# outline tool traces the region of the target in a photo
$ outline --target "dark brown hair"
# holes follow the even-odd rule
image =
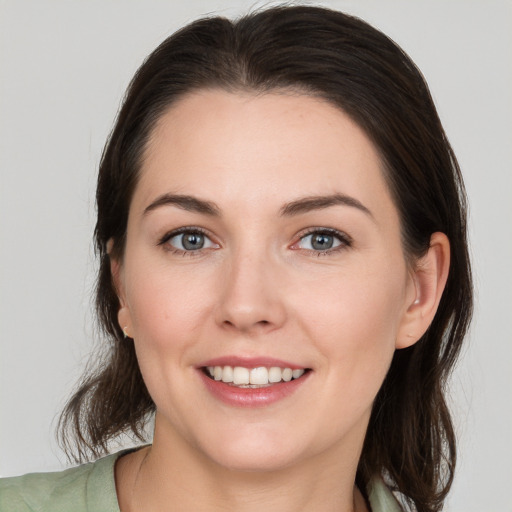
[[[61,417],[61,431],[68,448],[73,444],[79,460],[107,452],[107,442],[128,431],[143,439],[142,428],[155,407],[140,374],[132,340],[125,340],[117,320],[119,302],[111,276],[107,242],[113,240],[112,255],[122,259],[130,202],[139,177],[142,154],[155,123],[174,101],[196,89],[209,88],[260,93],[286,89],[322,98],[346,112],[361,126],[379,151],[393,198],[400,213],[404,250],[411,261],[428,251],[431,233],[445,232],[452,246],[449,278],[436,315],[426,334],[414,346],[396,351],[390,369],[375,401],[357,473],[358,486],[362,489],[374,473],[382,474],[393,487],[405,496],[408,506],[422,512],[439,510],[452,482],[456,457],[454,433],[444,394],[447,377],[455,362],[472,313],[472,286],[466,236],[466,209],[464,187],[457,162],[444,132],[425,81],[411,59],[390,39],[360,19],[327,9],[302,6],[273,8],[257,12],[232,22],[219,16],[195,21],[164,41],[145,61],[132,80],[100,164],[97,193],[96,247],[100,260],[96,299],[97,312],[106,340],[106,352],[84,378]]]

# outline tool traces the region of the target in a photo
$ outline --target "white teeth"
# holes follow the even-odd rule
[[[250,384],[253,384],[264,385],[269,383],[268,375],[268,371],[267,368],[263,367],[259,367],[251,369],[250,374]]]
[[[293,370],[292,371],[292,375],[293,379],[296,379],[302,376],[303,375],[305,370],[303,369],[295,369]]]
[[[281,381],[282,374],[281,369],[282,368],[276,367],[271,367],[269,370],[268,379],[270,383],[276,383]]]
[[[287,382],[299,378],[305,373],[305,369],[297,369],[274,367],[267,368],[265,367],[258,367],[250,369],[244,367],[220,366],[210,366],[206,368],[208,373],[214,380],[226,383],[231,383],[236,386],[268,386],[269,384],[278,383],[282,381]]]
[[[284,368],[282,372],[282,379],[286,382],[288,382],[292,380],[292,370],[289,368]]]
[[[250,382],[250,374],[249,369],[242,367],[234,367],[233,370],[233,383],[236,385],[242,385],[249,384]]]
[[[226,383],[230,383],[233,382],[234,378],[234,372],[232,367],[230,366],[226,366],[223,368],[222,375],[222,381]]]

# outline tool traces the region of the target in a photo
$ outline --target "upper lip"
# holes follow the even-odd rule
[[[222,356],[210,359],[197,366],[200,368],[211,366],[221,366],[244,367],[250,369],[260,367],[275,367],[295,369],[305,369],[307,366],[271,357],[261,356],[263,357],[249,357],[231,355],[227,356]]]

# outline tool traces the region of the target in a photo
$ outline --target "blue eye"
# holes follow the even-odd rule
[[[217,247],[217,244],[213,243],[208,236],[207,236],[202,232],[196,229],[189,229],[176,232],[170,233],[161,240],[160,244],[167,244],[177,251],[188,252],[198,251],[202,249]]]
[[[336,231],[326,230],[317,230],[309,233],[300,238],[299,242],[296,245],[297,248],[313,251],[324,252],[344,246],[350,246],[350,240],[346,237]]]

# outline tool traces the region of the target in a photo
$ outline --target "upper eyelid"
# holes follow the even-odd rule
[[[339,230],[334,228],[322,227],[313,227],[311,228],[307,228],[296,235],[299,240],[303,238],[312,234],[319,233],[324,233],[336,236],[342,240],[352,243],[352,237],[345,232]]]
[[[306,228],[297,233],[294,238],[296,240],[290,245],[295,245],[302,239],[316,233],[323,233],[338,237],[342,242],[348,245],[353,243],[352,237],[345,232],[339,230],[334,228],[318,226]],[[189,232],[198,232],[208,237],[213,242],[219,244],[215,236],[211,234],[208,230],[199,226],[184,226],[169,231],[159,238],[158,245],[161,245],[165,243],[175,236]]]
[[[206,230],[198,226],[186,226],[179,228],[166,232],[163,236],[159,238],[158,245],[160,245],[168,241],[175,236],[185,233],[192,232],[197,232],[202,234],[211,239],[213,238],[211,234]]]

